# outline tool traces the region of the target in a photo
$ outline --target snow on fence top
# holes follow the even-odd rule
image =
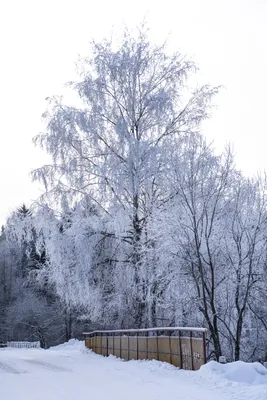
[[[38,341],[34,342],[22,341],[10,341],[8,342],[7,343],[7,347],[16,348],[40,348],[40,342]]]
[[[208,331],[207,330],[206,328],[186,327],[158,327],[160,328],[155,328],[137,329],[133,329],[113,330],[98,330],[90,332],[83,332],[84,335],[102,334],[105,333],[131,333],[148,332],[155,331],[153,332],[162,331],[179,331],[196,332],[200,332],[204,333]]]

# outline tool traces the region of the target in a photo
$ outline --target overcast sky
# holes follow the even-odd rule
[[[9,212],[24,202],[28,204],[41,193],[37,184],[30,183],[29,171],[47,162],[45,155],[31,144],[31,138],[41,130],[41,115],[45,108],[45,98],[54,94],[60,94],[64,83],[74,77],[74,66],[78,53],[85,55],[91,38],[101,38],[124,22],[133,27],[143,20],[145,16],[151,31],[151,37],[158,42],[163,40],[170,34],[169,42],[172,48],[186,54],[194,59],[200,67],[199,81],[215,85],[222,84],[225,88],[216,99],[217,108],[212,119],[204,126],[207,137],[213,140],[219,151],[227,141],[233,143],[236,155],[237,166],[249,175],[267,168],[266,146],[267,46],[267,0],[136,0],[132,1],[106,0],[1,0],[0,5],[0,104],[1,108],[0,175],[0,225],[4,221]]]

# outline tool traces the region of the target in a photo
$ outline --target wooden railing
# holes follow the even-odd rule
[[[126,360],[153,359],[170,363],[182,369],[197,370],[202,365],[206,363],[206,328],[176,327],[164,327],[162,328],[139,329],[119,330],[111,330],[87,332],[84,333],[86,347],[91,349],[96,353],[106,356],[113,355]]]
[[[7,343],[7,347],[18,348],[40,348],[40,342],[38,341],[34,342],[22,341],[10,341],[8,342]]]

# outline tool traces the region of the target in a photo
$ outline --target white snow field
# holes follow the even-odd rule
[[[248,364],[240,362],[223,365],[213,362],[209,363],[196,372],[179,370],[171,365],[155,361],[134,361],[126,362],[111,356],[107,358],[95,354],[85,349],[83,342],[72,340],[68,343],[48,350],[36,349],[0,349],[0,400],[83,400],[87,399],[102,400],[169,400],[179,399],[184,400],[267,400],[267,369],[258,363]]]

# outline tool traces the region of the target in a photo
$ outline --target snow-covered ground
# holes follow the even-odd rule
[[[85,349],[83,343],[73,340],[68,343],[48,350],[34,349],[0,349],[0,400],[82,400],[86,399],[103,400],[174,400],[267,400],[267,369],[257,363],[247,364],[241,362],[229,364],[224,366],[213,362],[209,363],[196,372],[179,370],[173,366],[155,361],[135,361],[125,362],[114,357],[103,358]]]

